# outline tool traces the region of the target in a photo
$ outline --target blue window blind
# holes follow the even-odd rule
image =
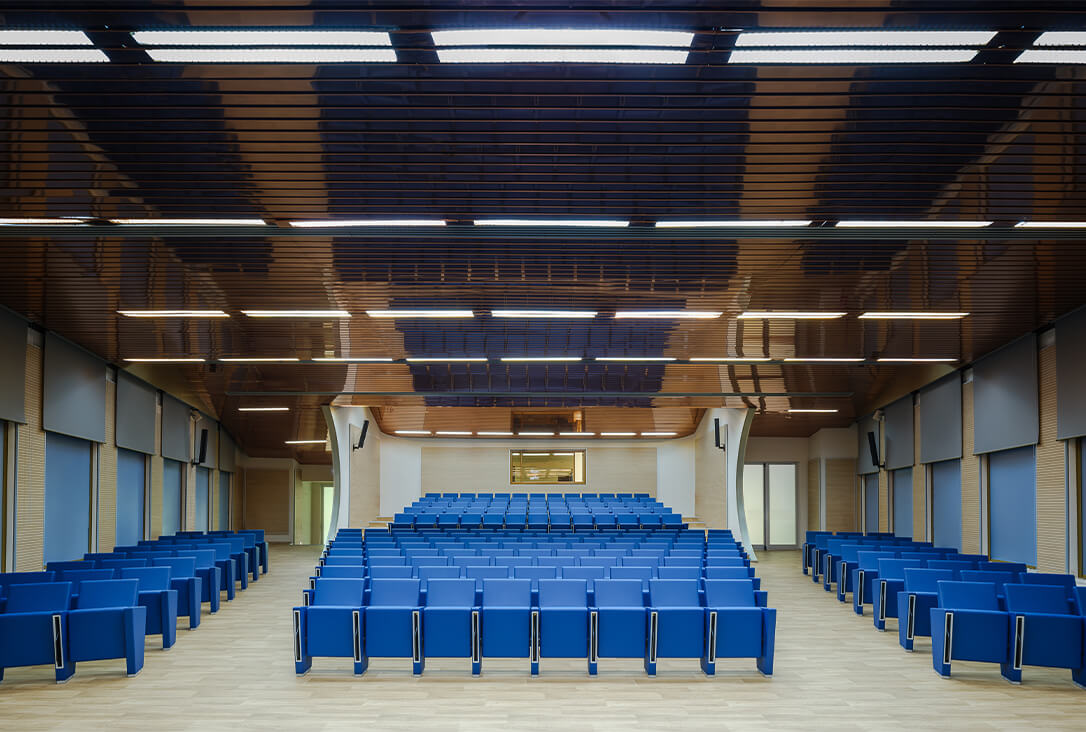
[[[57,433],[46,432],[44,547],[45,562],[81,559],[89,547],[91,507],[91,442]]]
[[[893,523],[893,531],[896,536],[903,537],[913,537],[913,501],[912,468],[904,468],[893,471],[893,504],[894,508]]]
[[[230,497],[230,484],[231,474],[226,472],[220,472],[219,480],[218,507],[216,526],[217,530],[227,530],[230,528],[229,521]]]
[[[174,460],[164,459],[164,465],[162,527],[162,535],[169,536],[178,532],[181,528],[181,510],[183,471],[182,463]]]
[[[989,480],[989,502],[990,556],[997,561],[1022,562],[1032,566],[1036,566],[1036,471],[1035,448],[1031,446],[990,453],[988,458]]]
[[[1080,551],[1079,574],[1086,577],[1086,506],[1083,502],[1086,497],[1086,490],[1083,489],[1086,484],[1086,473],[1082,472],[1086,469],[1086,438],[1079,440],[1080,446],[1080,463],[1079,476],[1080,488],[1079,501],[1080,523],[1079,537],[1080,543]]]
[[[209,504],[210,471],[206,468],[199,467],[196,469],[195,514],[195,520],[194,529],[204,531],[209,530],[209,518],[208,514]]]
[[[938,547],[953,547],[961,550],[962,511],[961,500],[961,471],[960,460],[955,459],[932,463],[931,471],[933,542]]]
[[[116,526],[116,545],[133,545],[144,538],[144,523],[146,471],[146,456],[142,453],[124,449],[118,449],[117,457]]]
[[[871,473],[864,476],[865,502],[865,524],[864,529],[865,533],[876,532],[879,530],[879,504],[878,473]]]

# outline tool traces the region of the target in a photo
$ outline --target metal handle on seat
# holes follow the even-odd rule
[[[64,645],[62,616],[59,614],[52,615],[52,624],[54,651],[54,660],[55,668],[60,669],[65,666]]]
[[[356,664],[362,662],[362,638],[360,618],[361,614],[357,609],[352,612],[352,630],[353,634],[352,641],[353,659]]]
[[[591,611],[589,618],[589,663],[598,663],[598,611]]]
[[[656,663],[657,657],[658,614],[657,611],[650,611],[650,618],[649,647],[649,663]]]
[[[709,615],[708,663],[715,663],[716,659],[717,617],[717,611],[711,611]]]

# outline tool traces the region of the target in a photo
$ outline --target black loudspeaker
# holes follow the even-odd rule
[[[208,437],[208,429],[201,429],[200,433],[198,453],[196,463],[201,464],[205,463],[207,457]]]
[[[878,445],[875,432],[869,430],[867,434],[870,456],[872,465],[876,467],[881,467],[881,464],[879,460]]]
[[[362,449],[368,432],[369,420],[364,420],[361,430],[359,439],[357,444],[353,449]]]
[[[716,448],[721,448],[720,429],[720,422],[719,418],[714,418],[714,443]]]

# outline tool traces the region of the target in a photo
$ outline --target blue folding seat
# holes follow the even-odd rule
[[[494,566],[471,566],[464,568],[464,576],[475,581],[477,591],[481,592],[483,579],[505,579],[510,577],[512,571],[511,567],[502,565]]]
[[[541,556],[536,558],[536,565],[542,567],[557,567],[576,566],[577,562],[576,557],[558,556]]]
[[[597,616],[597,631],[595,635],[595,647],[590,650],[590,657],[601,658],[641,658],[647,661],[648,618],[645,606],[645,594],[640,579],[605,579],[595,581],[594,595],[595,603],[591,610]]]
[[[516,530],[522,530],[526,528],[527,524],[527,512],[521,512],[513,513],[511,512],[506,514],[505,521],[505,525],[507,529]]]
[[[620,566],[638,566],[655,568],[659,567],[662,563],[660,559],[652,557],[620,557]]]
[[[505,518],[503,513],[494,513],[486,512],[482,518],[482,525],[484,528],[499,529],[503,527]]]
[[[112,568],[104,569],[72,569],[59,571],[57,581],[71,582],[74,588],[81,581],[103,580],[114,579],[116,570]]]
[[[153,559],[152,566],[169,567],[171,572],[170,579],[170,588],[176,590],[178,594],[178,616],[189,618],[189,630],[199,627],[201,616],[202,579],[195,574],[195,560],[190,557],[169,557]]]
[[[370,582],[369,599],[363,614],[363,648],[362,671],[366,668],[370,657],[412,658],[414,674],[422,673],[421,638],[421,586],[418,579],[402,578],[373,578]]]
[[[407,513],[396,513],[393,518],[392,525],[391,523],[392,528],[413,528],[415,524],[415,516]]]
[[[755,658],[758,670],[766,676],[772,675],[775,640],[776,609],[767,607],[766,592],[756,591],[753,580],[747,579],[733,580],[704,580],[706,613],[705,624],[706,651],[702,658],[702,669],[709,675],[715,674],[715,662],[718,657],[731,658]]]
[[[594,517],[594,521],[597,528],[601,530],[613,529],[617,527],[617,520],[615,516],[607,514],[596,514]]]
[[[311,667],[313,657],[348,657],[353,659],[355,673],[360,674],[365,670],[361,618],[363,611],[365,581],[360,579],[322,578],[316,580],[311,605],[293,608],[295,665],[298,675],[306,673]]]
[[[619,558],[612,556],[582,556],[578,558],[579,566],[590,566],[613,567],[619,565]]]
[[[208,602],[211,614],[218,612],[220,605],[220,589],[222,585],[222,572],[215,562],[215,553],[209,550],[176,549],[176,557],[189,557],[195,559],[194,574],[201,579],[201,602]]]
[[[537,590],[539,581],[545,579],[555,579],[558,575],[558,568],[554,567],[550,567],[530,566],[531,567],[513,567],[513,577],[517,579],[523,579],[530,580],[533,593]]]
[[[942,581],[952,581],[955,577],[954,571],[949,569],[909,568],[904,570],[905,577],[903,590],[897,595],[899,644],[907,651],[913,651],[915,636],[927,637],[931,635],[930,618],[930,610],[938,604],[938,584]]]
[[[134,676],[143,669],[147,609],[138,604],[138,581],[134,579],[114,580],[84,581],[79,584],[75,608],[68,613],[68,659],[72,673],[77,662],[124,658],[128,676]]]
[[[57,683],[65,681],[75,672],[67,651],[68,617],[72,585],[67,582],[39,582],[28,584],[7,584],[7,600],[4,613],[0,613],[0,682],[6,668],[53,664]]]
[[[1026,573],[1029,569],[1024,563],[1010,562],[984,561],[980,561],[976,563],[976,569],[980,571],[1001,571],[1019,573]]]
[[[1016,573],[972,570],[962,570],[960,573],[960,580],[967,582],[986,582],[995,584],[998,599],[1003,603],[1005,596],[1005,585],[1011,583],[1018,583],[1021,575]]]
[[[655,514],[641,513],[638,518],[640,525],[646,528],[655,528],[661,526],[661,519],[659,515]]]
[[[705,559],[705,567],[750,567],[750,560],[739,556],[729,556],[725,557],[717,556],[710,556]]]
[[[1004,669],[1004,677],[1013,682],[1020,682],[1023,665],[1071,669],[1073,681],[1080,687],[1086,687],[1086,620],[1068,605],[1065,589],[1057,584],[1036,585],[1035,584],[1006,584],[1006,608],[1010,616],[1012,632],[1010,667]],[[1031,579],[1033,575],[1028,573],[1023,579]]]
[[[318,567],[319,573],[317,576],[331,578],[361,578],[366,576],[366,568],[360,564],[358,565],[326,565],[322,567]]]
[[[245,590],[248,586],[250,569],[249,565],[250,559],[245,547],[245,542],[241,537],[232,535],[216,536],[215,544],[226,544],[228,548],[229,558],[233,560],[235,567],[235,579],[240,585],[240,589]]]
[[[582,658],[589,659],[591,674],[594,663],[589,654],[589,615],[587,581],[582,579],[540,579],[539,584],[539,629],[536,637],[539,645],[538,654],[539,658]]]
[[[329,552],[328,556],[367,556],[371,558],[378,557],[397,557],[404,556],[403,550],[394,547],[384,548],[373,547],[366,551],[360,550],[339,550],[334,548]]]
[[[22,572],[0,573],[0,612],[3,612],[7,597],[7,591],[9,586],[15,584],[33,584],[51,582],[56,581],[56,572],[39,571],[37,572]]]
[[[269,570],[269,559],[268,544],[265,538],[265,534],[263,529],[250,529],[248,530],[238,530],[236,533],[240,536],[247,536],[251,537],[254,543],[253,552],[250,556],[250,568],[253,573],[253,580],[258,579],[258,566],[259,568],[259,573],[266,574]],[[247,549],[250,547],[247,543]]]
[[[881,631],[885,630],[886,621],[887,617],[897,617],[898,604],[897,599],[898,593],[904,591],[905,570],[912,568],[922,568],[925,563],[921,560],[907,558],[897,559],[883,558],[878,560],[878,577],[872,590],[873,620],[875,628]]]
[[[463,568],[457,565],[452,566],[440,565],[422,565],[415,568],[415,573],[422,584],[425,592],[426,584],[430,579],[438,579],[459,578],[463,576]]]
[[[483,579],[481,620],[482,636],[481,657],[520,658],[529,658],[533,673],[538,673],[538,611],[531,606],[531,581],[526,579]]]
[[[236,593],[235,585],[238,580],[240,569],[232,554],[229,544],[218,542],[210,542],[200,547],[203,551],[204,547],[214,553],[214,565],[220,569],[220,582],[219,589],[226,591],[228,601],[235,599]]]
[[[479,528],[482,524],[483,520],[483,516],[481,513],[471,512],[461,514],[460,519],[460,525],[464,528]]]
[[[760,590],[760,578],[756,577],[752,568],[742,567],[706,567],[704,573],[704,577],[709,580],[742,579],[751,579],[754,583],[754,590]]]
[[[635,529],[640,528],[640,522],[639,518],[636,514],[626,513],[615,514],[615,522],[618,528],[623,529]]]
[[[853,591],[853,584],[854,571],[858,566],[858,555],[860,551],[871,551],[875,549],[875,545],[853,542],[839,544],[838,553],[829,555],[834,565],[829,573],[824,579],[824,589],[830,592],[833,581],[837,583],[836,593],[839,601],[844,602],[845,595]],[[891,552],[890,557],[894,557]]]
[[[415,528],[434,528],[437,526],[439,517],[437,514],[427,513],[423,514],[417,514],[415,517]]]
[[[135,579],[138,583],[138,603],[146,609],[146,635],[162,635],[162,648],[167,649],[173,646],[176,639],[176,629],[178,613],[178,592],[170,587],[170,567],[139,567],[119,570],[121,579]]]
[[[936,569],[949,570],[954,573],[954,578],[958,579],[962,570],[977,570],[977,563],[972,561],[952,560],[931,560],[927,562],[927,569]]]
[[[702,569],[698,566],[662,566],[657,569],[657,575],[658,579],[677,580],[698,579],[702,577]]]
[[[428,584],[424,606],[422,610],[421,631],[422,645],[419,667],[420,673],[427,657],[444,658],[471,658],[472,674],[478,674],[480,670],[480,609],[475,603],[476,595],[475,581],[471,579],[433,579]]]
[[[615,566],[609,568],[608,575],[610,579],[621,580],[637,579],[642,582],[643,589],[647,592],[648,588],[648,581],[656,577],[658,569],[646,566]]]
[[[655,675],[657,658],[701,658],[705,650],[705,613],[700,601],[698,579],[654,579],[649,581],[649,638],[646,671],[649,675]]]
[[[606,572],[605,568],[601,567],[565,566],[560,569],[561,578],[566,579],[582,579],[587,581],[589,594],[594,591],[594,581],[605,577]]]
[[[702,560],[697,557],[664,557],[663,566],[672,567],[702,567]]]
[[[933,668],[943,677],[950,677],[952,660],[999,663],[1004,677],[1013,678],[1010,648],[1010,615],[1000,609],[994,583],[942,581],[938,585],[939,604],[931,610],[932,654]]]
[[[493,564],[493,559],[488,556],[462,556],[456,558],[452,563],[462,567],[487,566]]]
[[[1077,605],[1075,596],[1076,580],[1074,576],[1069,574],[1055,573],[1025,572],[1018,574],[1018,582],[1030,585],[1049,585],[1062,588],[1070,608],[1075,609]]]
[[[401,555],[393,556],[374,556],[368,557],[365,563],[370,567],[379,566],[402,566],[407,564],[407,558]],[[335,562],[342,564],[349,564],[355,562]],[[333,560],[333,557],[328,558]]]
[[[895,559],[895,553],[888,551],[860,551],[858,555],[857,567],[852,571],[852,601],[854,613],[862,616],[864,612],[864,604],[871,604],[879,575],[879,562],[883,559]],[[846,601],[843,589],[844,582],[838,582],[838,600],[842,602]]]
[[[398,579],[411,578],[414,574],[414,567],[405,565],[377,565],[368,568],[368,576],[372,579]]]
[[[698,549],[688,549],[674,548],[667,552],[663,556],[678,557],[691,557],[702,558],[703,552]],[[637,551],[645,551],[643,550],[634,550]]]

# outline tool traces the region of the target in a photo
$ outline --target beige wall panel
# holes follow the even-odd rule
[[[974,444],[973,382],[962,384],[962,415],[963,457],[961,461],[962,529],[962,552],[967,553],[980,553],[980,481],[979,458],[973,454]]]
[[[913,496],[913,540],[922,541],[928,540],[927,533],[925,481],[926,468],[920,461],[920,426],[919,403],[915,403],[914,408],[914,461],[912,474]]]
[[[808,478],[807,487],[808,512],[807,529],[814,531],[819,530],[820,526],[820,504],[819,500],[820,492],[820,461],[817,459],[807,461]]]
[[[116,397],[116,382],[107,380],[106,386],[105,425],[106,442],[100,446],[99,457],[98,520],[97,543],[98,551],[110,551],[115,545],[117,505],[117,448],[115,444]]]
[[[364,528],[379,516],[380,508],[380,442],[370,437],[362,449],[351,449],[349,472],[350,480],[349,527]],[[360,435],[360,429],[352,424],[350,437],[352,445],[356,445]]]
[[[856,531],[857,525],[856,460],[849,458],[827,458],[826,463],[826,531]]]
[[[1040,349],[1038,366],[1039,386],[1039,407],[1040,441],[1036,449],[1037,555],[1038,570],[1061,573],[1066,571],[1066,505],[1065,444],[1057,439],[1057,401],[1056,346]]]
[[[889,514],[890,508],[889,479],[889,473],[885,470],[880,470],[878,474],[879,516],[879,532],[890,532]]]
[[[26,355],[25,414],[27,423],[18,427],[18,445],[15,571],[37,571],[42,569],[44,556],[45,434],[42,429],[42,348],[28,344]]]
[[[274,469],[246,468],[243,473],[245,496],[244,529],[264,529],[267,534],[285,535],[290,533],[290,507],[293,472],[290,468]]]

